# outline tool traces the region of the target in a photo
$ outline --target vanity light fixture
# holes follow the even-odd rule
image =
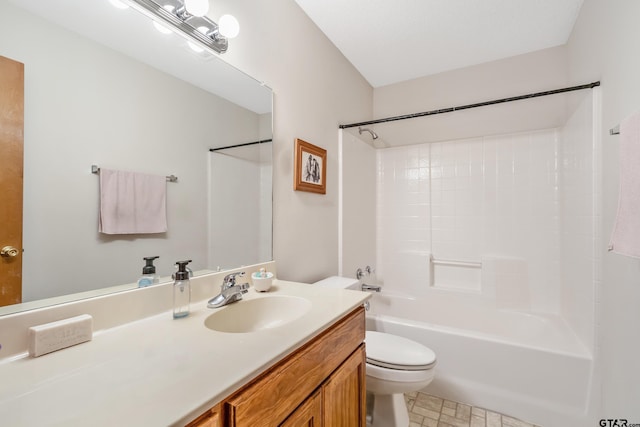
[[[220,54],[226,52],[228,48],[228,39],[234,37],[238,34],[239,26],[236,19],[227,14],[220,19],[224,25],[219,25],[205,15],[209,5],[208,0],[127,0],[130,4],[160,24],[186,37],[193,44],[204,47],[211,51]],[[223,33],[222,29],[228,31]]]
[[[237,20],[234,16],[228,14],[224,14],[226,15],[221,16],[219,22],[219,28],[220,34],[229,39],[234,38],[239,34],[239,24]]]

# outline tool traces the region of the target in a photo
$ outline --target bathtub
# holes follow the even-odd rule
[[[367,329],[396,334],[421,343],[435,351],[437,360],[435,380],[423,391],[442,397],[490,409],[546,427],[586,425],[592,373],[592,356],[561,317],[535,315],[531,313],[496,309],[473,298],[446,292],[435,292],[420,298],[384,291],[373,294],[367,314]]]

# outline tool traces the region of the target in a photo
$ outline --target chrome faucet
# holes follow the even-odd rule
[[[242,299],[242,294],[247,293],[249,288],[249,283],[247,282],[239,284],[236,283],[237,278],[242,278],[245,274],[243,271],[226,275],[223,280],[223,284],[221,286],[221,293],[208,301],[207,308],[218,308]]]
[[[368,291],[381,292],[381,286],[377,285],[370,285],[362,283],[361,290],[364,291]]]

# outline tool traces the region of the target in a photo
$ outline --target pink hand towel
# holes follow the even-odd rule
[[[106,234],[139,234],[162,233],[167,231],[166,208],[166,177],[131,172],[100,169],[100,195],[99,232]]]
[[[631,257],[640,258],[640,113],[636,113],[620,123],[620,136],[621,140],[620,151],[620,186],[618,210],[610,243],[609,249],[617,253]]]

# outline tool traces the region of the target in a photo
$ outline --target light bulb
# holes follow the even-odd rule
[[[205,16],[209,9],[209,4],[208,0],[184,0],[184,6],[187,12],[191,15],[199,17]]]
[[[219,21],[219,31],[221,35],[227,38],[232,38],[236,37],[239,33],[239,24],[236,18],[232,15],[226,14],[221,17]]]

